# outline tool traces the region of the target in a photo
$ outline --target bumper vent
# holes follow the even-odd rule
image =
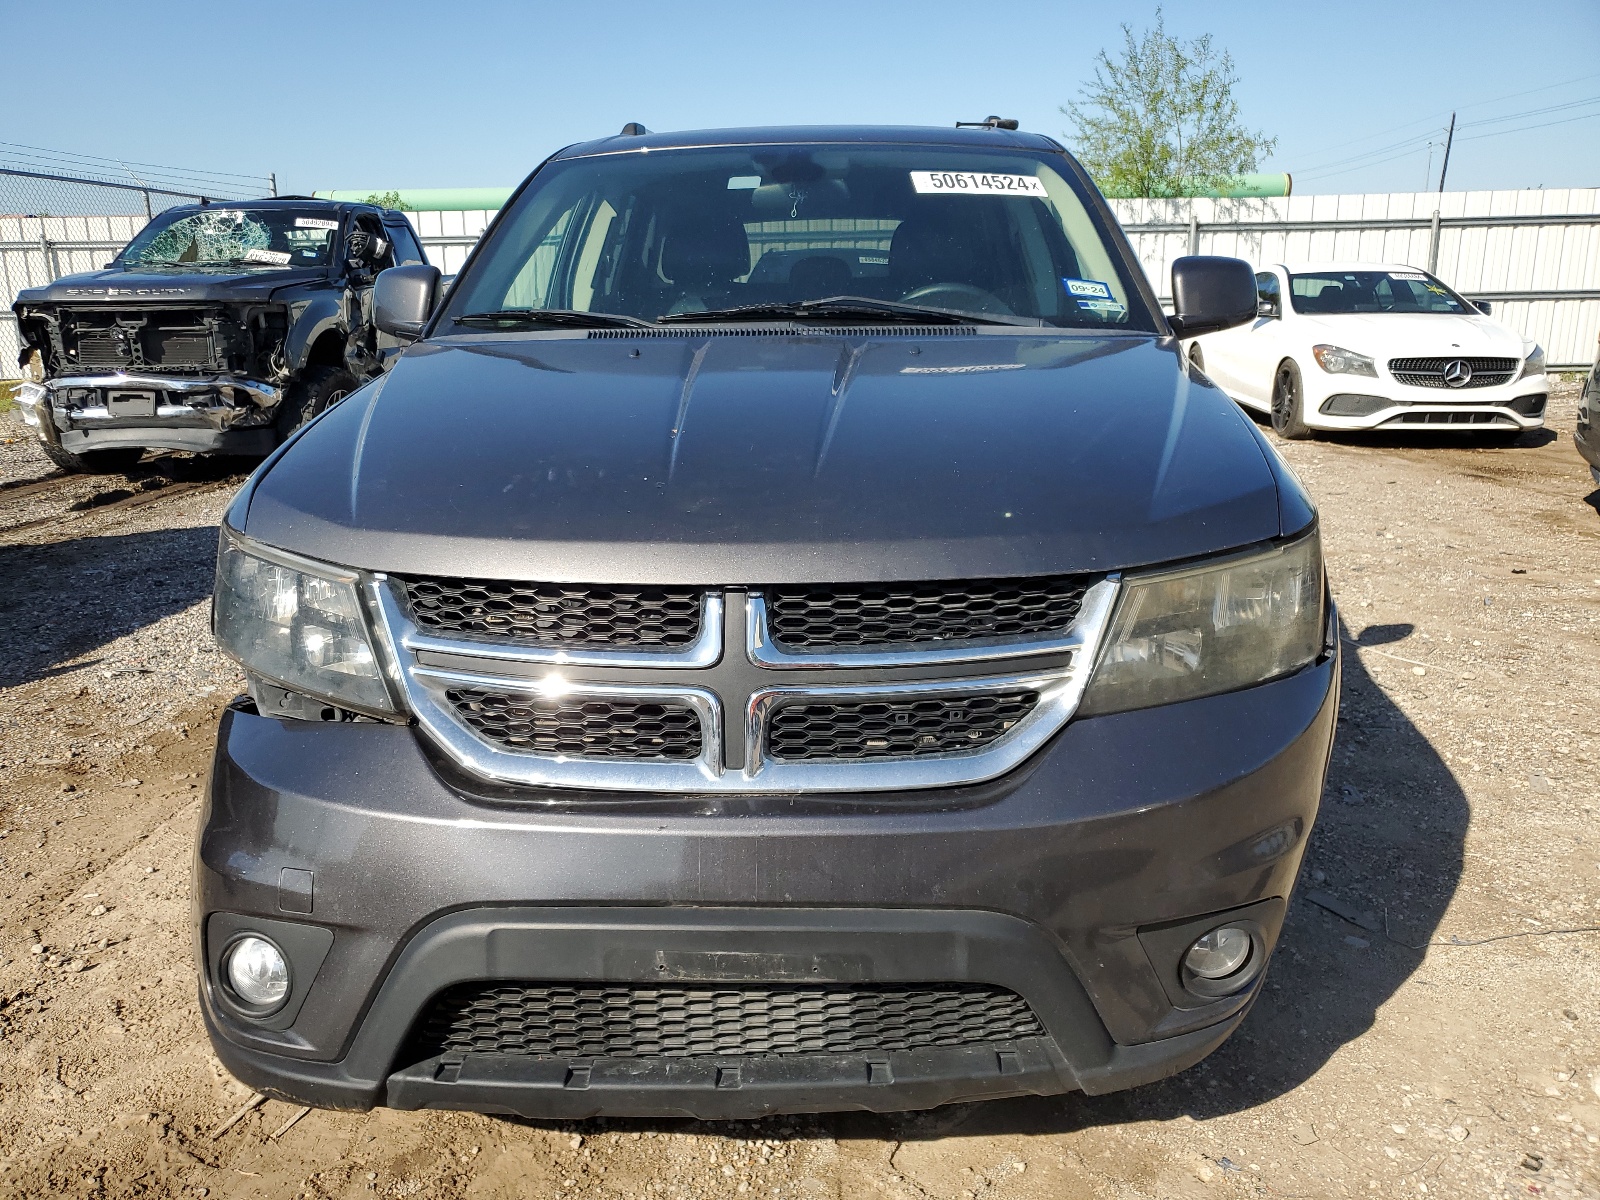
[[[1498,357],[1469,357],[1457,358],[1436,357],[1432,358],[1397,358],[1389,360],[1388,367],[1398,382],[1411,386],[1460,389],[1503,385],[1512,379],[1519,365],[1519,359]],[[1452,378],[1461,379],[1461,369],[1455,364],[1464,364],[1469,377],[1463,382],[1451,382]]]
[[[541,1055],[563,1057],[669,1057],[840,1054],[1001,1043],[1045,1035],[1025,1000],[1011,991],[988,985],[705,985],[674,987],[501,982],[460,984],[439,995],[418,1025],[412,1050],[421,1058],[453,1054]]]
[[[398,576],[412,618],[421,628],[442,633],[503,639],[525,643],[587,647],[681,648],[692,644],[700,632],[702,595],[698,589],[609,587],[509,581]]]
[[[701,756],[703,735],[699,715],[689,706],[649,701],[604,699],[594,697],[546,698],[475,688],[448,689],[444,695],[459,717],[487,742],[513,751],[590,759],[692,760]]]
[[[1520,429],[1518,423],[1510,417],[1489,411],[1445,412],[1421,411],[1410,411],[1383,422],[1381,427],[1467,426]]]
[[[1090,582],[1076,575],[1028,579],[919,583],[896,585],[827,585],[765,588],[769,633],[774,642],[788,650],[815,650],[838,647],[864,647],[966,639],[1021,636],[1067,629],[1077,617]]]
[[[788,703],[772,713],[766,752],[776,760],[854,760],[885,757],[910,757],[972,750],[994,742],[1031,711],[1039,699],[1032,691],[912,699],[844,702]]]

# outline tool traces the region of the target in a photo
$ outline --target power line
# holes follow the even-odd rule
[[[1541,123],[1473,135],[1462,140],[1478,140],[1557,125],[1600,118],[1600,111]]]

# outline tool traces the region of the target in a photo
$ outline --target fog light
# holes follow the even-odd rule
[[[1207,933],[1193,943],[1185,955],[1184,964],[1187,970],[1200,979],[1219,980],[1235,974],[1248,963],[1252,951],[1253,939],[1246,930],[1231,926],[1224,926]]]
[[[290,985],[288,964],[282,952],[270,942],[258,936],[243,936],[228,949],[223,965],[228,984],[239,999],[253,1008],[270,1009],[280,1006],[288,997]]]

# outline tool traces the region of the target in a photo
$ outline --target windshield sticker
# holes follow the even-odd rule
[[[1047,193],[1042,181],[1037,176],[939,171],[911,171],[910,176],[914,192],[921,194],[1012,195],[1047,197]]]
[[[889,265],[889,260],[888,256],[882,255],[858,255],[858,263],[866,265]]]
[[[243,262],[273,265],[284,265],[290,263],[292,255],[288,252],[253,247],[246,250],[242,256]]]
[[[1105,314],[1121,314],[1127,311],[1127,306],[1116,299],[1109,285],[1102,281],[1063,277],[1063,285],[1081,309]]]
[[[1396,280],[1401,280],[1427,282],[1429,278],[1425,273],[1419,272],[1389,272],[1389,278]]]
[[[308,229],[335,230],[339,227],[338,220],[300,217],[295,219],[294,224],[295,228]]]
[[[758,189],[761,185],[761,176],[735,176],[729,178],[727,184],[727,190],[749,190]]]

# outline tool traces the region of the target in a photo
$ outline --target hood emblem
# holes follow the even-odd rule
[[[1444,364],[1441,374],[1444,383],[1449,387],[1458,388],[1466,386],[1472,380],[1472,369],[1466,361],[1459,359],[1455,359]]]

